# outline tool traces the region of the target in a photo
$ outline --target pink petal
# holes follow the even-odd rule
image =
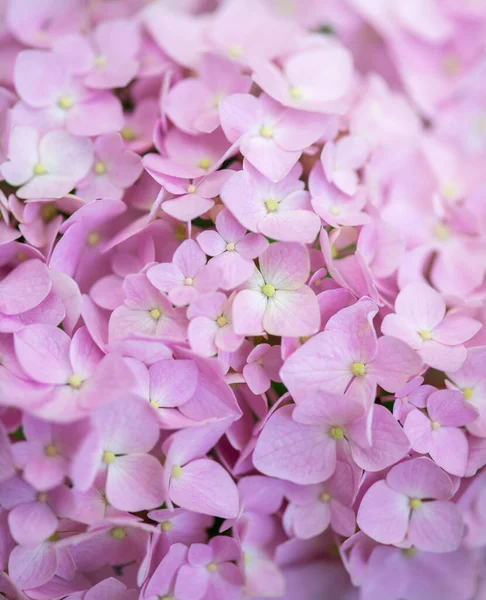
[[[216,336],[220,328],[215,320],[200,316],[195,318],[190,321],[188,329],[188,338],[192,349],[203,356],[213,356],[218,353],[218,348],[215,343]]]
[[[277,242],[269,246],[259,259],[261,272],[266,282],[271,284],[278,290],[295,290],[302,286],[307,280],[310,270],[309,254],[305,246],[298,243],[293,243]]]
[[[470,318],[453,315],[447,315],[433,331],[433,339],[443,344],[451,345],[462,344],[471,338],[481,329],[482,325],[479,321]]]
[[[387,484],[392,488],[410,497],[422,498],[449,499],[453,494],[453,488],[451,480],[448,475],[431,460],[427,458],[417,458],[409,461],[400,463],[391,469],[386,478]]]
[[[431,394],[427,400],[427,410],[432,421],[437,421],[444,426],[463,426],[468,424],[475,420],[477,416],[477,412],[474,406],[469,404],[465,401],[464,396],[461,392],[454,390],[440,390]]]
[[[350,444],[352,456],[355,461],[362,469],[372,472],[379,471],[394,464],[406,456],[410,448],[409,442],[402,428],[398,423],[390,412],[383,406],[376,405],[373,409],[373,413],[371,427],[371,436],[372,442],[370,447],[356,444],[350,434]]]
[[[312,243],[316,238],[319,232],[321,225],[321,219],[313,212],[306,210],[295,210],[281,211],[277,210],[275,213],[270,213],[263,219],[258,222],[258,228],[261,233],[270,238],[288,242]]]
[[[453,372],[459,369],[464,362],[467,356],[467,349],[463,346],[450,346],[442,344],[433,340],[426,340],[418,351],[423,361],[428,365],[439,370]]]
[[[408,415],[404,427],[405,432],[409,439],[413,449],[421,454],[427,454],[431,450],[433,443],[433,438],[431,426],[431,420],[421,411],[417,409],[413,409]]]
[[[56,531],[58,523],[56,517],[49,506],[43,502],[30,502],[32,503],[20,504],[11,510],[8,520],[12,536],[18,544],[31,548],[35,548],[41,543],[45,541]]]
[[[55,574],[58,566],[56,551],[52,544],[44,543],[34,548],[28,548],[24,546],[18,546],[13,549],[9,557],[8,568],[9,574],[13,582],[22,589],[30,589],[38,587],[50,581]]]
[[[401,291],[397,297],[395,305],[396,312],[407,320],[416,331],[426,330],[431,331],[440,323],[444,316],[445,312],[445,302],[439,293],[425,283],[413,283],[408,285]]]
[[[69,358],[70,339],[62,330],[50,325],[32,325],[15,334],[15,345],[18,358],[24,370],[35,380],[44,383],[63,385],[67,385],[68,379],[73,373]]]
[[[109,465],[106,486],[106,494],[108,500],[116,509],[134,512],[156,508],[162,504],[164,500],[163,471],[161,463],[155,457],[145,454],[133,454],[117,457],[113,463]]]
[[[433,432],[433,442],[429,453],[431,457],[437,464],[450,474],[460,477],[464,477],[468,458],[469,448],[467,438],[465,432],[457,428],[449,427],[442,427],[438,430]]]
[[[258,439],[253,455],[253,462],[256,468],[264,474],[304,485],[318,483],[327,479],[334,473],[336,462],[336,444],[320,425],[305,425],[295,422],[292,418],[293,406],[286,406],[276,411],[265,425]]]
[[[378,384],[387,391],[394,392],[404,387],[408,380],[419,373],[422,365],[420,358],[416,352],[400,340],[388,336],[384,336],[378,339],[378,344],[377,353],[372,364],[367,366],[367,372],[375,377]]]
[[[270,378],[263,367],[255,362],[245,365],[243,371],[243,375],[248,386],[254,394],[261,394],[266,392],[269,388],[271,384]]]
[[[391,488],[383,481],[379,481],[371,486],[362,499],[357,516],[357,522],[362,531],[376,541],[385,544],[398,544],[403,541],[407,532],[409,521],[409,498]]]
[[[267,305],[267,298],[263,293],[252,290],[243,290],[236,295],[233,305],[233,324],[235,333],[242,335],[260,335],[263,330],[263,320]]]
[[[160,407],[173,407],[178,406],[188,401],[194,394],[197,388],[198,376],[198,371],[197,366],[193,361],[187,360],[165,360],[156,363],[150,367],[149,371],[150,375],[150,399],[156,401]]]
[[[269,333],[275,335],[296,337],[313,335],[319,330],[320,320],[320,311],[316,296],[312,290],[307,286],[302,286],[301,288],[294,290],[281,289],[276,291],[274,295],[268,299],[267,306],[263,318],[263,327]]]
[[[436,501],[432,502],[424,502],[418,510],[414,510],[411,517],[408,537],[411,543],[419,549],[429,552],[450,552],[455,550],[460,546],[462,538],[464,527],[461,515],[458,508],[452,502],[442,501]]]
[[[20,264],[19,266],[4,277],[0,283],[0,312],[8,315],[19,314],[35,307],[46,298],[50,291],[52,285],[48,270],[45,264],[36,259],[32,259]]]
[[[184,466],[180,477],[171,479],[170,488],[170,498],[176,504],[189,510],[223,518],[234,518],[238,515],[239,503],[238,491],[235,484],[228,473],[220,464],[205,458],[193,461]]]

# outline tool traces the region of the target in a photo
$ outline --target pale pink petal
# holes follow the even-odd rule
[[[424,502],[418,510],[414,510],[411,517],[408,537],[411,543],[419,549],[429,552],[450,552],[456,550],[461,543],[464,527],[461,515],[458,508],[452,502],[440,501]]]
[[[177,478],[172,478],[169,491],[171,500],[178,505],[193,511],[223,518],[234,518],[238,515],[239,503],[238,491],[235,484],[228,473],[220,464],[206,458],[202,458],[191,462],[183,467],[182,474]]]
[[[439,370],[453,372],[459,369],[464,362],[467,356],[467,349],[463,346],[450,346],[442,344],[433,340],[426,340],[418,351],[423,361],[428,365]]]
[[[299,288],[306,282],[310,272],[310,263],[308,251],[304,245],[298,243],[284,242],[277,242],[269,246],[259,259],[261,272],[266,283],[269,283],[278,290],[294,290]]]
[[[307,286],[302,286],[301,288],[293,290],[280,289],[269,299],[267,305],[263,318],[263,327],[269,333],[280,336],[290,336],[294,337],[305,336],[310,336],[318,332],[320,324],[320,312],[317,298],[312,290]]]
[[[407,532],[409,521],[409,498],[391,488],[383,481],[379,481],[371,486],[362,499],[358,512],[357,519],[358,525],[364,533],[373,539],[384,544],[398,544],[403,541]]]
[[[451,480],[448,475],[431,460],[427,458],[417,458],[410,461],[400,463],[391,469],[386,478],[387,484],[394,489],[411,497],[422,498],[449,499],[453,494],[453,488]]]
[[[447,315],[436,328],[433,329],[433,339],[443,344],[451,345],[462,344],[471,338],[481,329],[482,325],[479,321],[466,317],[451,315]]]
[[[267,298],[262,292],[251,290],[243,290],[236,295],[233,305],[233,324],[235,333],[242,335],[260,335],[263,330],[263,320],[267,306]]]
[[[452,475],[463,477],[465,473],[468,457],[469,448],[466,433],[458,428],[450,427],[440,427],[438,430],[433,432],[433,442],[429,454],[436,464]]]
[[[160,407],[173,407],[181,405],[190,399],[196,391],[198,378],[198,370],[196,365],[193,361],[187,360],[166,360],[155,363],[149,369],[150,377],[150,399],[155,400]]]
[[[396,312],[403,317],[418,331],[425,330],[430,331],[436,327],[444,317],[445,311],[445,302],[439,293],[425,283],[412,283],[405,287],[398,295],[395,304]]]
[[[31,548],[34,548],[46,540],[56,531],[58,523],[56,517],[49,506],[43,502],[32,502],[16,506],[9,514],[8,520],[12,536],[18,544]]]
[[[409,413],[405,422],[404,429],[409,439],[413,449],[421,454],[425,454],[429,453],[433,445],[433,439],[430,419],[421,411],[416,408]]]
[[[258,470],[267,475],[305,485],[321,482],[329,478],[334,472],[336,463],[336,444],[321,426],[311,425],[305,425],[295,422],[292,418],[293,406],[287,406],[276,411],[265,425],[258,439],[253,455],[253,463]]]
[[[164,500],[163,471],[161,463],[155,457],[145,454],[132,454],[124,456],[117,457],[113,463],[109,465],[106,486],[106,494],[108,500],[116,509],[134,512],[156,508],[162,504]]]

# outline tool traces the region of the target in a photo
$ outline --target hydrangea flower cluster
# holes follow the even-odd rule
[[[486,596],[486,156],[486,5],[482,0],[0,0],[0,598],[15,600],[240,600],[271,598],[290,600],[483,600]]]

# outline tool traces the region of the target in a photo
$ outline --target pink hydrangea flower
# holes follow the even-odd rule
[[[308,251],[302,244],[278,242],[270,245],[260,257],[260,271],[255,268],[253,276],[246,282],[245,289],[238,293],[233,304],[234,331],[243,335],[260,335],[264,330],[275,335],[303,336],[312,335],[318,331],[320,319],[319,307],[315,295],[306,284],[310,268]]]
[[[237,516],[239,508],[239,500],[237,488],[227,471],[217,462],[204,456],[210,450],[221,436],[228,424],[221,421],[214,424],[202,425],[195,429],[180,430],[172,435],[164,444],[164,450],[166,457],[164,468],[164,481],[168,499],[183,508],[197,512],[232,519]]]
[[[162,175],[185,179],[199,178],[214,172],[231,153],[227,139],[219,129],[209,134],[194,136],[186,134],[177,129],[171,129],[163,138],[161,150],[163,155],[153,154],[147,154],[143,160],[143,165],[153,176],[158,173]]]
[[[192,591],[192,597],[197,596],[204,599],[217,598],[232,600],[238,600],[241,596],[241,589],[244,579],[239,567],[232,562],[238,560],[241,554],[241,550],[236,540],[225,536],[216,536],[210,540],[208,544],[192,544],[188,550],[187,563],[181,567],[178,575],[181,579],[181,585],[188,597]]]
[[[234,297],[227,298],[222,292],[206,293],[195,299],[191,304],[187,313],[190,320],[188,330],[188,340],[193,350],[204,356],[213,356],[220,351],[229,352],[236,352],[243,341],[243,336],[234,333],[232,321],[232,306]]]
[[[18,359],[23,369],[33,381],[45,386],[44,401],[35,408],[35,415],[56,422],[67,422],[77,420],[85,416],[94,408],[104,403],[109,403],[125,394],[125,389],[131,378],[121,357],[114,353],[104,356],[94,343],[85,327],[78,329],[71,340],[66,333],[54,326],[49,325],[33,324],[23,329],[15,334],[15,348]]]
[[[313,337],[289,357],[282,369],[281,374],[283,381],[298,402],[312,391],[323,390],[334,393],[347,393],[350,397],[359,399],[365,406],[370,407],[375,400],[377,384],[389,391],[400,390],[410,377],[418,373],[422,364],[416,353],[400,340],[387,336],[378,338],[372,324],[377,311],[377,305],[364,297],[355,304],[340,311],[328,321],[325,331]]]
[[[219,105],[221,125],[228,139],[233,143],[238,142],[240,151],[254,167],[273,182],[278,182],[286,176],[299,159],[303,150],[319,139],[319,131],[324,125],[327,119],[321,115],[288,109],[266,95],[256,98],[249,94],[234,94],[223,99]]]
[[[368,148],[365,140],[357,136],[346,136],[341,138],[334,142],[327,142],[324,147],[321,156],[321,162],[323,166],[326,177],[329,183],[333,183],[340,191],[351,196],[355,194],[358,188],[359,180],[358,171],[364,167],[368,154]]]
[[[319,47],[304,49],[287,57],[283,64],[283,70],[268,62],[256,62],[253,79],[267,94],[283,105],[305,111],[327,113],[342,113],[346,108],[347,103],[346,99],[351,87],[353,72],[353,58],[347,49],[339,45],[330,43]]]
[[[247,358],[247,363],[243,369],[243,376],[250,390],[255,394],[261,394],[266,392],[271,386],[271,381],[281,382],[279,374],[280,369],[283,363],[281,356],[281,350],[280,346],[271,346],[268,344],[258,344],[250,353]]]
[[[67,58],[70,68],[77,74],[82,76],[85,85],[90,88],[102,89],[121,88],[127,86],[137,73],[139,68],[138,54],[141,40],[139,28],[134,21],[127,19],[114,19],[98,24],[89,39],[79,36],[66,36],[56,41],[53,46],[54,51],[61,56]]]
[[[424,283],[414,283],[407,286],[398,294],[395,304],[395,314],[387,315],[384,320],[382,326],[383,333],[402,340],[417,351],[425,363],[432,367],[449,371],[454,371],[460,368],[466,358],[467,352],[463,344],[477,333],[482,325],[477,321],[468,317],[446,313],[446,305],[444,300],[438,292]]]
[[[218,105],[224,97],[231,94],[248,92],[251,86],[250,78],[246,75],[241,74],[240,67],[229,60],[207,53],[203,57],[199,66],[197,78],[185,79],[176,84],[170,91],[165,100],[165,109],[169,118],[178,128],[187,133],[194,135],[201,133],[212,133],[220,124],[219,120]]]
[[[72,75],[66,62],[57,53],[34,50],[26,50],[18,55],[15,66],[15,88],[24,104],[17,105],[16,118],[19,123],[35,120],[38,125],[46,128],[64,126],[74,135],[87,136],[98,135],[120,130],[123,126],[123,116],[121,103],[114,95],[105,91],[90,90],[84,87],[78,79]]]
[[[351,506],[354,499],[354,488],[352,468],[344,462],[338,461],[333,476],[324,483],[304,487],[298,486],[292,487],[287,494],[290,502],[285,511],[283,519],[283,523],[287,533],[300,539],[308,539],[317,536],[323,532],[330,526],[336,533],[349,537],[354,533],[356,525],[356,516]]]
[[[469,449],[466,434],[459,428],[474,422],[478,414],[473,405],[468,406],[463,396],[459,391],[451,390],[439,390],[429,395],[426,402],[427,415],[418,409],[412,410],[408,415],[404,427],[413,449],[421,454],[429,454],[436,464],[452,475],[456,475],[461,477],[465,475]]]
[[[297,407],[287,406],[279,409],[268,419],[258,439],[253,455],[253,462],[256,468],[265,474],[303,485],[320,483],[330,478],[336,469],[337,459],[341,452],[345,454],[350,451],[355,462],[362,468],[372,471],[378,471],[391,465],[405,456],[409,448],[408,439],[399,425],[388,411],[383,407],[375,406],[371,428],[371,445],[367,437],[367,419],[362,404],[339,394],[321,393],[308,397],[306,402]]]
[[[125,189],[131,186],[142,173],[142,166],[140,157],[134,152],[125,148],[121,135],[116,133],[99,136],[94,143],[94,162],[90,173],[76,185],[77,191],[87,202],[102,198],[121,199]]]
[[[263,234],[270,238],[281,241],[311,243],[315,240],[321,226],[321,219],[312,212],[309,200],[309,193],[305,191],[303,182],[297,178],[303,173],[300,165],[295,165],[287,176],[282,179],[277,183],[273,183],[245,161],[242,171],[234,173],[222,190],[221,197],[224,203],[240,222],[251,231]]]
[[[112,312],[109,322],[109,339],[110,343],[135,335],[144,336],[164,337],[182,340],[186,338],[186,319],[184,313],[173,307],[169,299],[151,284],[146,274],[135,274],[126,276],[123,286],[126,301]]]
[[[147,273],[148,280],[159,290],[168,294],[170,301],[177,306],[183,306],[189,304],[201,294],[214,291],[218,288],[219,269],[212,265],[206,265],[206,257],[196,242],[192,240],[185,240],[174,254],[172,263],[164,263],[151,267]]]
[[[154,508],[160,506],[164,500],[163,473],[162,465],[157,458],[149,454],[159,439],[159,428],[150,405],[138,399],[126,398],[123,403],[117,402],[98,409],[91,415],[93,430],[85,439],[73,463],[72,473],[75,486],[82,491],[87,491],[93,483],[100,469],[106,473],[106,494],[108,500],[116,509],[135,512]]]
[[[21,186],[17,193],[20,198],[26,199],[37,198],[60,198],[68,194],[87,173],[93,163],[93,148],[89,139],[76,137],[62,130],[48,132],[42,138],[35,129],[25,126],[16,126],[13,131],[9,141],[8,161],[0,165],[1,172],[8,183],[14,186]]]
[[[455,491],[450,477],[428,458],[418,458],[398,464],[390,470],[385,479],[373,484],[365,494],[358,510],[357,523],[364,532],[375,540],[385,544],[401,544],[405,542],[425,551],[434,552],[450,552],[459,548],[464,526],[459,509],[450,500]]]
[[[467,353],[467,357],[459,370],[445,373],[450,380],[446,380],[446,386],[452,387],[451,383],[463,393],[464,399],[480,412],[476,420],[466,424],[466,428],[474,435],[482,438],[486,438],[486,392],[485,388],[486,382],[485,372],[486,358],[486,352],[484,346],[468,348]]]
[[[325,174],[321,163],[316,163],[309,176],[309,186],[312,207],[319,216],[327,223],[333,227],[344,226],[352,226],[361,225],[369,222],[370,218],[363,210],[366,206],[366,195],[363,190],[357,190],[357,194],[351,197],[341,192],[333,185],[329,181]]]
[[[242,284],[252,276],[254,269],[254,259],[261,255],[268,245],[267,240],[261,235],[257,235],[253,233],[247,234],[245,227],[241,220],[236,220],[228,210],[223,209],[217,216],[215,221],[216,231],[208,230],[202,232],[197,236],[197,241],[205,253],[213,258],[209,259],[209,264],[213,265],[219,269],[221,274],[220,287],[225,290],[233,289]]]

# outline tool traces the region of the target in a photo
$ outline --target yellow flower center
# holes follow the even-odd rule
[[[150,400],[149,403],[154,409],[158,409],[159,407],[159,406],[156,400]]]
[[[417,549],[413,547],[411,547],[409,548],[403,549],[402,552],[403,555],[409,558],[414,558],[417,554]]]
[[[161,316],[161,311],[157,308],[155,308],[150,311],[150,315],[154,320],[158,320]]]
[[[431,428],[433,431],[437,431],[441,426],[439,422],[437,421],[432,421],[431,424]]]
[[[339,427],[333,427],[330,431],[330,435],[333,440],[338,441],[342,440],[344,437],[344,432],[343,428]]]
[[[116,540],[122,540],[126,537],[126,533],[125,529],[119,526],[115,526],[111,531],[111,537]]]
[[[51,203],[46,203],[41,206],[40,214],[42,218],[45,223],[48,223],[53,220],[55,216],[57,216],[58,212],[56,207],[55,204]]]
[[[96,161],[93,167],[94,172],[98,175],[101,175],[105,173],[106,172],[106,168],[105,164],[101,161]]]
[[[351,369],[353,375],[356,376],[364,376],[366,372],[365,365],[365,364],[360,362],[356,362],[352,364]]]
[[[339,208],[335,206],[331,206],[329,209],[329,213],[334,216],[336,216],[340,214]]]
[[[427,341],[432,339],[432,335],[430,331],[428,330],[421,330],[419,333],[421,337],[424,341]]]
[[[97,68],[101,68],[105,67],[108,61],[107,62],[107,58],[103,55],[99,55],[95,57],[94,62],[94,67]]]
[[[73,98],[67,95],[64,95],[59,98],[57,104],[60,109],[68,111],[73,105],[74,103]]]
[[[102,459],[105,464],[112,464],[116,459],[116,458],[115,454],[109,451],[105,451],[103,454],[103,455]]]
[[[43,492],[39,492],[36,496],[37,501],[41,502],[46,503],[48,499],[48,497],[47,493]]]
[[[273,128],[267,125],[263,125],[260,129],[259,133],[261,134],[259,135],[265,138],[271,138],[273,135]]]
[[[434,237],[440,241],[446,241],[450,236],[450,228],[446,225],[443,223],[439,223],[434,227],[433,232]]]
[[[77,374],[72,374],[68,379],[68,383],[71,387],[75,389],[79,389],[81,386],[83,382],[83,380],[81,376]]]
[[[209,158],[205,157],[203,157],[199,162],[199,167],[205,170],[207,170],[209,169],[211,165],[211,161]]]
[[[45,445],[44,451],[45,455],[49,457],[53,457],[58,455],[58,453],[57,449],[55,445],[50,444],[46,446]]]
[[[235,243],[231,242],[226,244],[226,250],[229,251],[234,251],[235,249]]]
[[[165,595],[162,597],[157,597],[161,600],[173,600],[173,597],[169,595]]]
[[[194,184],[190,184],[187,189],[187,192],[191,194],[195,193],[197,188],[196,187]]]
[[[463,388],[462,392],[463,392],[465,400],[469,402],[472,398],[473,394],[473,389],[471,388]]]
[[[175,465],[174,465],[171,470],[171,476],[176,479],[180,477],[181,476],[183,471],[182,467]]]
[[[100,234],[97,232],[90,232],[86,237],[86,242],[88,246],[96,246],[100,241]]]
[[[331,495],[327,492],[323,492],[319,495],[319,499],[321,502],[328,503],[331,501]]]
[[[276,290],[275,289],[273,285],[266,283],[262,288],[262,293],[268,297],[272,297],[275,293]]]
[[[278,208],[279,202],[273,199],[270,199],[265,202],[266,207],[268,212],[275,212]]]
[[[290,95],[292,99],[297,100],[301,99],[302,97],[302,93],[300,89],[296,87],[291,87],[289,91],[290,91]]]
[[[170,532],[173,528],[173,523],[167,520],[161,523],[160,527],[163,531],[168,532]]]
[[[215,564],[216,563],[210,562],[206,567],[208,571],[212,572],[216,572],[217,570],[217,565]]]
[[[221,316],[217,318],[216,322],[220,328],[226,325],[227,323],[227,319],[223,316]]]
[[[192,277],[186,277],[184,280],[184,285],[188,286],[192,286],[194,282]]]
[[[40,176],[46,173],[46,169],[44,165],[41,163],[37,163],[34,165],[33,172],[35,176]]]
[[[411,498],[409,502],[409,505],[412,510],[416,510],[420,508],[422,504],[422,500],[418,498]]]
[[[120,133],[122,136],[126,141],[130,141],[134,140],[136,136],[135,132],[132,128],[128,126],[124,126],[121,130]]]
[[[238,58],[242,56],[242,51],[240,47],[236,46],[233,46],[228,49],[228,55],[232,58]]]

